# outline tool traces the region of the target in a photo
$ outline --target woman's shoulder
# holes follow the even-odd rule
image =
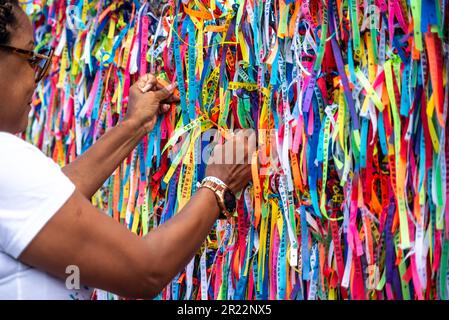
[[[47,158],[42,151],[30,143],[24,140],[19,137],[9,133],[4,132],[0,132],[0,162],[4,167],[4,169],[21,166],[32,163],[35,168],[37,165],[47,163],[50,159]]]
[[[21,192],[26,189],[31,190],[35,193],[39,187],[50,181],[59,181],[63,175],[59,166],[52,159],[48,157],[39,149],[30,143],[21,139],[21,138],[10,134],[0,133],[0,190],[7,188],[13,191],[16,190]]]
[[[41,151],[33,145],[30,143],[22,139],[17,136],[10,133],[4,132],[0,132],[0,150],[2,150],[1,154],[6,155],[8,150],[9,151],[14,151],[27,150],[34,153],[35,152],[40,155],[41,154],[43,155]]]
[[[33,147],[31,144],[25,141],[17,136],[7,132],[0,132],[0,147],[3,151],[6,148],[11,149],[15,149],[28,148]]]

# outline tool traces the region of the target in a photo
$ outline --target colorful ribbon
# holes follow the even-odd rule
[[[143,236],[173,216],[187,203],[205,172],[205,163],[199,159],[210,147],[210,131],[214,128],[224,135],[228,128],[251,128],[257,130],[259,165],[253,165],[253,181],[240,195],[234,220],[217,222],[198,254],[157,298],[167,299],[448,299],[449,212],[447,187],[449,158],[447,119],[449,95],[449,13],[447,0],[400,1],[394,0],[251,0],[117,1],[99,0],[36,1],[23,3],[35,26],[37,47],[52,46],[57,48],[50,75],[38,88],[26,137],[61,165],[70,162],[92,145],[107,129],[113,127],[126,113],[129,86],[141,74],[152,72],[169,82],[178,80],[181,103],[159,119],[155,128],[117,169],[92,199],[94,204],[135,233]],[[96,290],[97,299],[119,298],[101,290]]]

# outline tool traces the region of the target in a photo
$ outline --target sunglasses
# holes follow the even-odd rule
[[[35,71],[35,82],[37,83],[41,81],[46,75],[48,71],[54,52],[54,48],[38,50],[40,52],[36,52],[29,50],[17,48],[5,45],[0,45],[0,48],[9,52],[18,54],[24,57]]]

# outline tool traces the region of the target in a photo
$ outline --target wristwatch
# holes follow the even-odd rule
[[[236,197],[226,184],[221,180],[215,177],[209,176],[202,180],[200,187],[204,187],[209,189],[214,192],[219,206],[221,211],[219,219],[227,219],[231,218],[236,209]]]

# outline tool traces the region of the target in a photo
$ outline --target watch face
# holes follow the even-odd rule
[[[228,190],[227,189],[224,193],[224,201],[227,212],[228,211],[232,213],[235,211],[236,207],[236,200],[234,195]]]

